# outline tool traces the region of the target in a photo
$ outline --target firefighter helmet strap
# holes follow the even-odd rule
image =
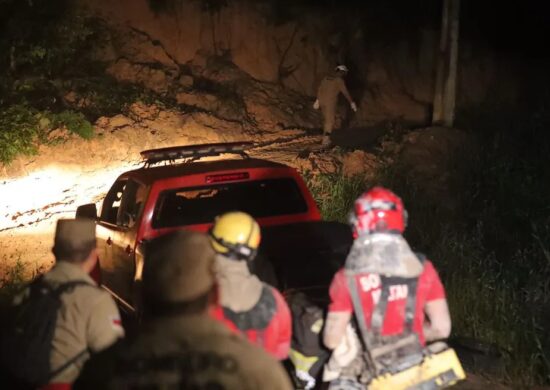
[[[211,232],[210,235],[214,241],[225,248],[229,251],[226,255],[228,257],[232,259],[239,260],[250,260],[254,258],[257,254],[257,250],[245,244],[236,244],[230,243],[226,241],[221,238],[217,237]]]

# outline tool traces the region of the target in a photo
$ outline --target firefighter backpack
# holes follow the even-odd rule
[[[3,381],[9,380],[13,388],[37,387],[45,384],[82,354],[82,353],[54,371],[50,366],[50,354],[56,325],[57,313],[61,306],[60,296],[78,285],[91,285],[83,281],[68,282],[54,287],[40,278],[29,285],[29,294],[19,305],[8,308],[3,314],[0,337],[0,359]]]
[[[347,278],[364,353],[364,357],[369,370],[366,381],[367,389],[374,390],[391,389],[395,390],[418,389],[439,389],[451,386],[465,378],[465,374],[454,350],[450,348],[444,343],[437,343],[427,347],[422,346],[417,335],[413,330],[413,324],[416,302],[416,294],[418,278],[408,278],[381,276],[381,294],[372,314],[371,325],[368,330],[365,321],[364,312],[360,301],[358,287],[354,277],[350,274]],[[405,324],[403,333],[395,336],[382,336],[382,329],[390,292],[390,286],[398,284],[407,284],[408,292],[404,315]]]

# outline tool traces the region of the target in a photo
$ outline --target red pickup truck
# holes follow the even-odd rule
[[[98,215],[94,204],[80,206],[77,210],[77,217],[95,218],[97,222],[99,272],[95,276],[106,289],[110,291],[123,307],[133,310],[134,281],[140,280],[143,261],[141,249],[148,240],[173,230],[183,228],[207,232],[215,217],[227,211],[236,210],[244,211],[256,218],[262,227],[265,245],[273,255],[279,278],[288,279],[289,267],[295,267],[293,257],[302,256],[296,247],[305,248],[304,240],[318,247],[332,239],[321,235],[333,236],[335,231],[346,240],[346,228],[335,226],[320,228],[320,214],[315,202],[306,185],[297,171],[283,164],[248,157],[246,150],[251,143],[229,143],[186,146],[149,150],[141,153],[144,160],[144,167],[121,174],[106,195]],[[196,160],[235,153],[239,158],[204,161]],[[330,277],[335,264],[323,279]],[[300,262],[306,267],[307,260]]]

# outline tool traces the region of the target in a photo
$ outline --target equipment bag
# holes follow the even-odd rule
[[[293,365],[295,370],[294,374],[302,381],[308,383],[304,388],[312,388],[321,372],[323,366],[330,356],[330,352],[322,345],[321,336],[321,331],[323,327],[325,314],[323,310],[315,304],[302,292],[297,292],[287,298],[292,317],[292,334],[291,349],[289,354],[289,358]]]
[[[61,367],[56,368],[54,372],[50,366],[50,354],[56,326],[57,314],[61,306],[61,295],[79,285],[91,285],[83,281],[68,282],[54,287],[45,282],[43,278],[39,278],[29,286],[29,295],[20,304],[9,309],[7,313],[3,314],[0,338],[0,362],[5,373],[21,385],[40,386],[48,383],[50,379],[59,373],[87,351],[82,352]]]

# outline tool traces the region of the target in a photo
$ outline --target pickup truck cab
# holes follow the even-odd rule
[[[99,276],[96,270],[95,277],[123,306],[134,311],[134,283],[140,280],[143,267],[143,255],[140,250],[148,240],[177,229],[189,229],[206,232],[211,226],[215,217],[227,211],[238,210],[246,212],[255,217],[262,227],[278,226],[305,222],[320,221],[321,217],[315,202],[302,178],[296,170],[283,164],[248,157],[246,150],[251,143],[230,143],[186,146],[149,150],[141,153],[144,160],[144,167],[126,172],[118,177],[104,198],[98,215],[94,203],[77,208],[77,217],[96,218],[99,262]],[[196,161],[202,158],[210,158],[227,154],[238,154],[237,158],[208,161]]]

